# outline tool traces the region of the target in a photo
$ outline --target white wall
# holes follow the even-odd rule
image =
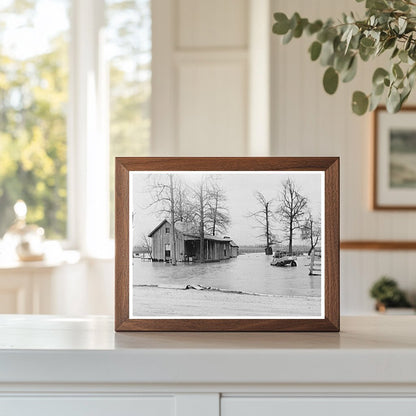
[[[272,36],[272,82],[271,89],[272,105],[271,146],[273,155],[286,156],[341,156],[341,240],[416,240],[416,212],[374,212],[370,207],[372,168],[372,124],[370,115],[359,117],[352,114],[350,107],[352,92],[357,89],[370,92],[372,71],[378,63],[359,63],[359,76],[349,84],[342,84],[334,96],[327,95],[322,88],[322,77],[324,70],[318,63],[310,61],[307,50],[312,40],[307,37],[295,39],[288,45],[282,45],[278,36]],[[416,294],[415,255],[414,251],[404,252],[341,251],[341,307],[344,314],[371,312],[372,302],[368,296],[368,290],[374,280],[384,274],[388,274],[396,278],[404,289]],[[360,10],[363,17],[363,6],[350,0],[272,0],[272,10],[291,14],[295,11],[311,19],[341,16],[343,11]]]
[[[247,150],[248,102],[248,49],[249,45],[248,24],[249,0],[153,0],[153,81],[152,154],[157,155],[177,155],[186,156],[245,155]]]

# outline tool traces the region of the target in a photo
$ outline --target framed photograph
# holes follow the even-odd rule
[[[388,113],[384,107],[380,107],[374,113],[374,145],[373,208],[377,210],[411,210],[416,209],[416,107],[405,107],[399,113],[393,114]]]
[[[339,331],[339,159],[335,157],[309,158],[116,158],[116,190],[115,331]]]

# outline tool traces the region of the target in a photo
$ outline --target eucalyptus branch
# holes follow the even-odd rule
[[[349,82],[356,76],[358,60],[366,62],[382,54],[391,52],[390,60],[391,64],[388,68],[379,67],[374,71],[372,82],[372,90],[370,94],[366,94],[360,91],[354,91],[352,99],[352,109],[354,113],[361,115],[376,108],[386,93],[386,102],[388,111],[393,112],[399,111],[413,89],[416,76],[416,21],[416,3],[410,0],[365,0],[366,14],[364,19],[356,19],[353,13],[343,15],[343,19],[335,26],[333,20],[329,19],[325,22],[318,20],[312,22],[296,13],[290,19],[283,13],[274,13],[275,23],[273,27],[273,32],[278,35],[283,35],[283,43],[287,44],[294,38],[307,34],[315,38],[309,49],[310,56],[313,62],[319,60],[320,64],[326,68],[323,79],[324,90],[329,94],[335,94],[340,81]]]

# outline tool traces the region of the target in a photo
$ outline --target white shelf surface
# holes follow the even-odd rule
[[[359,383],[378,384],[416,384],[416,316],[391,316],[345,317],[341,320],[341,333],[114,333],[113,319],[106,317],[92,317],[70,318],[40,315],[23,316],[15,315],[2,315],[0,319],[0,383],[125,383],[161,385],[257,384],[352,384]]]

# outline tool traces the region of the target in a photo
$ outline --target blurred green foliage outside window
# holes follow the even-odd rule
[[[49,238],[66,238],[67,200],[66,178],[67,174],[66,110],[68,99],[69,0],[2,0],[0,6],[0,238],[14,219],[13,206],[17,199],[24,199],[28,206],[27,221],[44,227]],[[52,13],[55,19],[49,19]]]
[[[28,205],[28,222],[37,224],[45,229],[47,238],[65,239],[67,235],[67,190],[67,126],[70,66],[69,61],[71,0],[2,0],[0,4],[0,238],[14,219],[13,206],[17,199],[23,199]],[[106,48],[109,77],[109,165],[110,185],[109,194],[110,224],[104,224],[113,236],[114,210],[114,156],[140,156],[148,154],[150,133],[151,59],[151,0],[106,0],[103,4],[106,9]]]

